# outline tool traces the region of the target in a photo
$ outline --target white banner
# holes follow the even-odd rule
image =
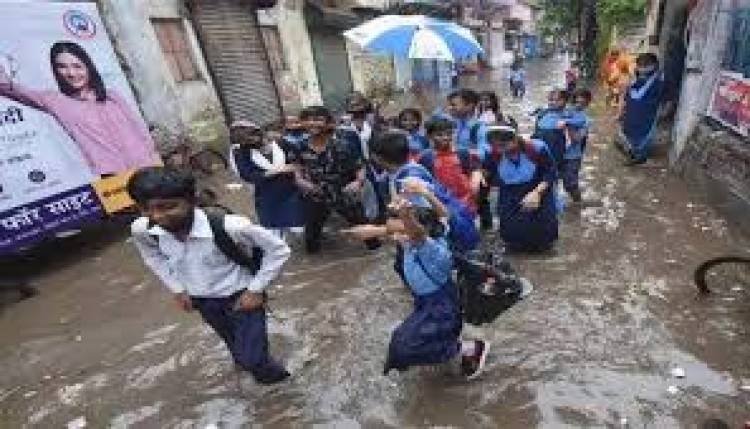
[[[132,93],[114,53],[106,31],[94,3],[7,2],[0,3],[0,144],[0,212],[95,182],[101,176],[113,175],[157,162],[154,145],[138,110]]]

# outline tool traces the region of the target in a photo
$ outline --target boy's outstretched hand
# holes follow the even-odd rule
[[[247,312],[256,310],[263,307],[265,300],[265,296],[261,293],[257,293],[249,291],[244,291],[240,296],[236,302],[234,306],[234,311],[245,311]]]
[[[189,295],[185,292],[174,294],[174,298],[179,308],[186,312],[189,312],[193,310],[192,302]]]

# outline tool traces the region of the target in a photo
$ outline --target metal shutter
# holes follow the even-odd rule
[[[227,117],[230,122],[237,120],[249,120],[262,125],[280,119],[281,113],[278,95],[261,35],[253,2],[244,0],[204,0],[192,2],[192,13],[203,47],[204,53],[208,62]]]
[[[352,86],[348,56],[345,41],[340,30],[325,28],[309,28],[319,83],[324,104],[329,108],[335,110],[343,109],[347,96],[352,90]]]

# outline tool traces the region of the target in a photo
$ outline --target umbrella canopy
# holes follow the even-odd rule
[[[463,59],[483,53],[482,47],[468,29],[453,23],[423,16],[384,15],[367,22],[345,32],[346,37],[364,49],[373,52],[417,59],[434,59],[452,61]]]

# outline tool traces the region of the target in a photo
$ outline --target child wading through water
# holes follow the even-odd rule
[[[298,166],[296,177],[297,184],[303,192],[305,203],[305,238],[306,250],[310,253],[318,253],[321,248],[322,229],[331,211],[335,211],[352,224],[361,224],[366,223],[361,197],[361,192],[365,178],[365,173],[361,151],[352,140],[338,138],[334,132],[334,120],[329,110],[321,106],[306,108],[301,115],[310,136],[305,145],[295,152],[290,161]],[[377,248],[380,244],[376,239],[366,242],[369,249]]]
[[[569,95],[565,90],[559,89],[555,89],[550,92],[548,96],[548,107],[534,112],[537,117],[535,128],[534,137],[544,141],[547,145],[553,156],[555,164],[559,166],[562,161],[566,146],[565,124],[564,121],[568,116],[568,112],[566,109]]]
[[[397,255],[396,265],[402,268],[402,277],[414,300],[414,310],[392,333],[383,374],[387,374],[393,369],[404,371],[411,367],[447,363],[459,358],[461,374],[470,380],[479,376],[484,367],[491,344],[482,340],[460,341],[462,322],[456,287],[452,280],[453,258],[445,237],[444,218],[448,216],[447,209],[431,191],[426,183],[414,178],[409,178],[404,181],[401,195],[394,197],[390,209],[395,216],[384,225],[364,225],[353,228],[348,232],[361,239],[382,238],[392,235],[400,244],[401,250]]]
[[[408,108],[401,111],[398,116],[398,128],[408,132],[410,159],[414,160],[418,159],[422,152],[429,148],[429,141],[422,129],[422,114],[418,109]]]
[[[591,122],[585,111],[591,102],[591,93],[587,90],[583,89],[576,92],[574,96],[574,103],[571,109],[569,109],[569,118],[565,121],[568,135],[568,141],[560,168],[560,173],[565,191],[570,195],[571,199],[575,202],[581,202],[581,193],[579,185],[579,176]]]
[[[471,213],[476,214],[478,198],[480,187],[483,183],[483,178],[481,170],[481,160],[477,154],[468,150],[457,151],[453,143],[454,131],[453,123],[445,119],[433,119],[426,124],[427,134],[433,148],[424,151],[418,160],[428,171],[460,201],[464,204]]]
[[[509,251],[536,252],[549,250],[558,237],[558,221],[554,190],[557,180],[555,164],[544,142],[537,140],[525,141],[512,127],[497,126],[489,128],[488,133],[492,146],[492,154],[485,159],[484,167],[492,184],[498,186],[497,212],[500,219],[500,235]]]
[[[282,137],[279,125],[268,125],[263,132],[250,122],[238,121],[229,126],[232,145],[236,147],[232,152],[234,163],[241,178],[254,185],[254,196],[255,208],[260,224],[267,228],[277,230],[282,237],[286,229],[304,226],[304,215],[301,195],[295,183],[295,166],[286,162],[290,148],[281,142]]]
[[[645,163],[650,155],[650,151],[654,138],[658,111],[661,103],[664,90],[664,84],[663,75],[659,68],[659,61],[655,54],[640,54],[636,60],[636,79],[625,91],[623,110],[619,118],[622,124],[622,131],[626,140],[625,150],[629,158],[625,165],[636,165]]]
[[[484,158],[489,149],[486,133],[487,125],[477,119],[477,109],[480,99],[479,94],[469,89],[463,89],[448,95],[449,111],[455,126],[455,145],[457,151],[467,151],[476,155],[480,160]],[[490,187],[482,185],[479,190],[477,200],[481,229],[490,229],[494,226],[489,199]]]
[[[510,89],[511,93],[514,98],[520,98],[524,97],[526,90],[526,75],[525,71],[521,62],[517,61],[511,66],[509,78]]]
[[[144,261],[172,293],[178,306],[185,311],[198,310],[204,320],[225,342],[236,364],[253,375],[257,383],[270,384],[279,382],[290,376],[284,367],[269,355],[265,306],[265,289],[279,273],[291,253],[286,243],[271,232],[238,215],[211,215],[195,205],[196,180],[187,172],[159,167],[151,167],[137,171],[127,185],[128,192],[139,207],[144,216],[134,221],[131,228],[134,242]],[[246,261],[255,248],[263,253],[258,267]]]

